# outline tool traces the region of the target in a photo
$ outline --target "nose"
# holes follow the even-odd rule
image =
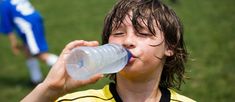
[[[130,49],[132,49],[136,47],[136,43],[135,39],[136,41],[135,36],[132,36],[135,34],[127,34],[124,40],[123,39],[123,44],[122,44],[125,48]]]

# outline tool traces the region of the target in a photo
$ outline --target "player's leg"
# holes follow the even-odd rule
[[[41,53],[36,56],[43,61],[50,67],[54,64],[55,64],[58,58],[58,56],[54,54],[46,52],[42,53]]]
[[[32,26],[32,33],[33,35],[31,39],[30,37],[32,36],[26,37],[30,40],[27,40],[32,42],[36,44],[29,44],[31,53],[37,57],[41,60],[45,62],[48,66],[51,66],[57,61],[58,57],[58,56],[52,53],[49,53],[48,50],[48,45],[46,40],[44,30],[45,32],[43,22],[41,18],[39,18],[35,19],[35,20],[31,22]],[[32,40],[34,41],[31,41]]]
[[[43,79],[41,70],[40,65],[38,59],[32,56],[31,55],[29,52],[28,48],[25,46],[24,48],[24,52],[26,56],[26,63],[30,76],[30,77],[32,84],[36,85],[42,81]]]
[[[23,51],[26,57],[26,64],[28,68],[30,76],[30,78],[33,84],[36,84],[42,81],[42,74],[40,68],[40,66],[38,61],[34,56],[33,58],[33,53],[36,53],[40,51],[36,48],[38,47],[33,47],[33,45],[36,45],[35,40],[34,38],[33,40],[33,34],[32,27],[31,23],[28,22],[22,18],[16,17],[15,19],[14,17],[14,22],[15,22],[18,28],[16,30],[18,31],[18,35],[22,40],[25,46],[24,45],[24,49]]]

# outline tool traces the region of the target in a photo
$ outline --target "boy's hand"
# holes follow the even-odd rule
[[[94,76],[87,80],[74,80],[67,74],[65,66],[65,60],[67,55],[71,53],[69,52],[74,48],[81,46],[97,46],[99,42],[95,41],[89,41],[77,40],[70,43],[65,47],[60,55],[59,59],[57,61],[53,66],[47,76],[45,80],[41,83],[29,94],[20,102],[47,102],[54,101],[61,96],[73,90],[74,89],[81,87],[81,86],[89,84],[94,83],[103,77],[103,75],[98,74]]]
[[[40,84],[46,86],[48,89],[48,94],[51,95],[51,98],[56,99],[61,96],[69,92],[74,89],[81,87],[81,86],[89,84],[94,83],[103,77],[103,75],[95,75],[91,78],[87,80],[75,80],[73,79],[67,74],[65,64],[65,60],[68,54],[70,54],[71,50],[74,48],[81,46],[98,46],[98,42],[96,41],[89,41],[77,40],[70,43],[65,47],[60,55],[59,59],[58,60],[54,66],[53,64],[53,66],[46,78],[44,82]]]
[[[14,55],[19,55],[21,49],[22,51],[23,47],[24,46],[17,44],[12,44],[11,47],[11,49]]]
[[[19,44],[15,35],[13,32],[11,32],[8,34],[8,38],[11,44],[11,49],[14,55],[18,55],[21,49],[22,51],[23,47],[23,46]]]

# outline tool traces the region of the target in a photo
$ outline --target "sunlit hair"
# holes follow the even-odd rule
[[[145,25],[150,32],[154,35],[156,35],[154,27],[157,27],[153,25],[155,25],[163,32],[165,40],[166,46],[167,44],[168,48],[172,50],[174,54],[170,57],[166,57],[166,61],[164,65],[163,70],[161,77],[160,83],[160,87],[173,88],[179,89],[181,85],[184,81],[185,66],[184,65],[187,59],[188,54],[187,53],[184,43],[183,38],[183,27],[179,19],[176,15],[174,11],[164,4],[158,0],[119,0],[115,6],[113,8],[108,14],[105,19],[102,37],[102,43],[104,44],[108,43],[109,37],[113,30],[117,29],[123,22],[124,18],[131,12],[133,15],[131,19],[133,25],[136,31],[139,32],[139,29],[143,27],[143,24],[140,22],[146,21]],[[109,75],[111,79],[115,80],[116,78],[116,74],[113,74]]]

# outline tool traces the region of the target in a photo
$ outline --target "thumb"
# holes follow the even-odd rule
[[[64,85],[63,88],[65,93],[71,92],[73,89],[76,89],[86,85],[92,84],[98,81],[99,80],[105,76],[101,74],[97,74],[95,75],[90,78],[86,80],[75,80],[70,78]]]
[[[97,74],[95,75],[90,78],[86,80],[76,80],[76,85],[77,87],[80,86],[78,87],[83,86],[95,83],[99,80],[105,76],[102,74]]]

